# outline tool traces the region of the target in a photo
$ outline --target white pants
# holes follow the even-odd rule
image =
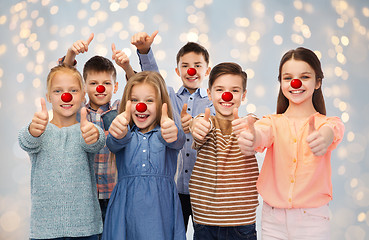
[[[272,207],[264,202],[262,210],[262,240],[330,240],[330,233],[329,210],[328,204],[321,207],[315,208],[281,209]]]

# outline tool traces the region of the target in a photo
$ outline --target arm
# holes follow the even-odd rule
[[[132,137],[131,131],[129,128],[128,131],[126,135],[122,139],[118,139],[114,137],[109,133],[106,140],[106,144],[110,151],[115,154],[120,151],[130,142]]]
[[[27,127],[22,128],[19,132],[18,137],[18,141],[21,148],[25,151],[31,154],[34,154],[39,152],[41,148],[42,143],[44,136],[44,134],[40,135],[42,136],[36,137],[32,136],[29,131],[29,127],[30,125],[25,126]]]
[[[159,72],[159,70],[153,53],[151,49],[151,46],[155,38],[159,31],[155,31],[150,37],[147,33],[142,32],[134,35],[131,40],[131,43],[136,46],[142,72],[143,71],[154,71]]]
[[[115,44],[113,42],[112,47],[112,58],[117,64],[119,66],[125,71],[127,80],[130,78],[135,75],[135,73],[131,65],[130,64],[128,56],[127,56],[123,50],[116,50]]]
[[[73,45],[69,48],[65,57],[63,63],[67,64],[65,65],[74,66],[75,64],[75,57],[80,53],[84,53],[88,51],[88,47],[94,37],[94,35],[92,32],[91,34],[87,40],[86,41],[82,40],[79,40],[73,43]]]

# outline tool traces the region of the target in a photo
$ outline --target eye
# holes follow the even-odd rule
[[[301,79],[309,79],[311,77],[309,76],[302,76]]]
[[[132,97],[131,102],[137,102],[139,101],[135,98],[133,98]]]
[[[203,66],[199,65],[195,65],[196,68],[201,68]]]
[[[147,102],[149,103],[153,103],[155,101],[152,99],[148,99]]]
[[[113,83],[109,82],[107,82],[103,84],[107,85],[111,85]]]
[[[61,93],[61,90],[55,90],[52,92],[57,93]]]
[[[72,93],[76,93],[80,91],[77,89],[72,89],[71,91]]]
[[[283,80],[288,81],[292,80],[292,77],[284,77]]]
[[[234,89],[233,91],[232,89],[232,92],[237,93],[240,91],[238,89]]]
[[[93,86],[97,84],[94,82],[90,82],[90,86],[91,85]]]

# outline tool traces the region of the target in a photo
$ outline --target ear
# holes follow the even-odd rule
[[[50,104],[51,102],[50,97],[48,93],[46,93],[46,99]]]
[[[117,81],[114,85],[114,90],[113,92],[115,95],[118,89],[118,83]]]
[[[175,71],[180,78],[180,73],[178,68],[175,68]]]
[[[208,89],[207,88],[207,92],[209,100],[213,101],[212,100],[211,95],[211,91]]]
[[[322,83],[322,79],[318,78],[320,79],[317,79],[315,87],[315,91],[316,90],[320,88]]]
[[[242,95],[242,101],[244,101],[246,96],[247,90],[245,90]]]
[[[211,71],[211,67],[208,67],[207,72],[206,70],[205,76],[208,76],[209,75]]]

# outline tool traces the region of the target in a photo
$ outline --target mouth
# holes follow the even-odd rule
[[[186,80],[190,82],[193,82],[197,80],[199,78],[197,77],[193,76],[191,77],[187,77]]]
[[[98,98],[105,98],[106,96],[106,94],[96,94],[94,95]]]
[[[221,102],[220,105],[227,108],[232,107],[234,104],[230,102]]]
[[[63,104],[59,106],[62,106],[60,107],[64,109],[68,109],[72,108],[73,104]]]
[[[139,122],[143,122],[147,120],[146,119],[151,115],[145,114],[135,114],[136,117]]]
[[[306,91],[304,90],[300,90],[302,89],[298,90],[291,90],[290,93],[293,94],[300,94]]]

